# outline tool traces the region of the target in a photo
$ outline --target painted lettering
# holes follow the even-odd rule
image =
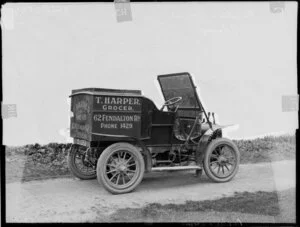
[[[102,97],[96,97],[97,102],[96,100],[96,102],[99,104],[102,99]],[[102,103],[102,102],[101,101],[101,103]]]
[[[118,106],[120,104],[122,104],[122,98],[117,98],[117,102]]]
[[[129,129],[133,128],[133,124],[131,123],[121,123],[120,126],[121,129],[125,128],[123,129]]]
[[[99,114],[95,114],[93,118],[95,120],[93,121],[108,122],[112,122],[110,121],[119,122],[136,122],[140,121],[140,116],[138,115],[113,115]]]
[[[110,128],[117,129],[118,128],[117,124],[109,124],[101,123],[100,127],[103,128]]]

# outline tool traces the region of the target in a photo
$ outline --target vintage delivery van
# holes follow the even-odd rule
[[[136,188],[143,178],[144,172],[176,170],[195,170],[196,175],[201,175],[203,168],[210,179],[217,182],[225,182],[231,180],[236,174],[238,170],[240,155],[236,145],[230,140],[222,137],[222,129],[227,126],[222,126],[215,123],[214,116],[204,110],[190,73],[185,72],[157,76],[165,101],[164,105],[160,109],[148,98],[142,95],[140,90],[109,89],[103,88],[86,88],[73,90],[71,96],[71,110],[74,114],[71,118],[70,133],[75,140],[69,152],[68,162],[71,172],[80,179],[92,179],[97,177],[99,182],[105,189],[114,194],[130,192]]]

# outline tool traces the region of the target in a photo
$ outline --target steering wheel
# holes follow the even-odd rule
[[[175,104],[182,100],[182,97],[174,97],[170,99],[169,99],[166,101],[165,102],[161,108],[160,111],[162,111],[163,110],[165,106],[170,106]],[[177,108],[176,109],[177,111]]]

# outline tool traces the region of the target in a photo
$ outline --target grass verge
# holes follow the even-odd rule
[[[226,212],[238,212],[243,213],[264,215],[277,216],[280,212],[278,202],[277,192],[266,192],[258,191],[260,192],[253,193],[247,192],[237,193],[236,192],[234,196],[226,197],[216,200],[192,201],[188,201],[184,204],[167,204],[163,205],[158,203],[152,203],[140,209],[134,208],[121,209],[110,217],[117,221],[121,219],[127,221],[130,219],[145,219],[149,218],[156,219],[163,213],[182,212],[205,212],[209,211]]]
[[[188,201],[183,204],[163,204],[153,203],[141,208],[131,208],[121,209],[110,215],[106,220],[111,222],[276,222],[280,222],[291,223],[295,222],[295,202],[292,206],[290,201],[295,201],[295,189],[289,189],[281,192],[268,192],[260,191],[253,193],[246,192],[236,193],[233,196],[225,197],[216,200],[194,201]],[[103,217],[99,217],[99,220],[105,220]]]

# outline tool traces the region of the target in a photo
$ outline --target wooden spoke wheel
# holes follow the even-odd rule
[[[96,177],[96,167],[90,162],[85,160],[86,150],[88,148],[75,144],[73,144],[69,151],[68,156],[68,166],[71,173],[78,178],[84,180],[95,179]]]
[[[238,170],[240,161],[240,155],[239,151],[237,147],[231,140],[224,138],[217,138],[210,143],[207,148],[205,153],[204,160],[204,168],[205,172],[209,178],[216,182],[226,182],[232,179],[236,174]]]
[[[128,193],[133,190],[138,186],[142,179],[144,174],[145,166],[142,154],[140,152],[136,147],[128,143],[115,143],[105,149],[98,160],[97,169],[97,178],[99,182],[103,185],[106,190],[114,194]]]

